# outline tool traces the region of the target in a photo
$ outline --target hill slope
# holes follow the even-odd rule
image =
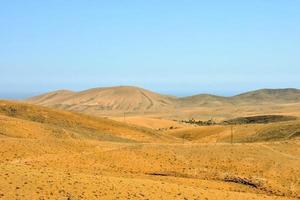
[[[267,142],[272,141],[286,141],[292,139],[299,139],[300,133],[300,120],[295,120],[293,121],[283,122],[279,122],[267,124],[253,124],[243,125],[239,124],[232,126],[232,133],[231,130],[231,126],[227,125],[205,126],[196,127],[190,128],[186,128],[175,130],[171,130],[167,132],[168,134],[181,139],[182,140],[198,143],[230,143],[232,138],[232,142],[237,143]],[[231,139],[231,133],[233,134]]]
[[[40,105],[52,107],[61,108],[74,111],[85,112],[85,113],[102,111],[107,112],[112,112],[116,111],[121,112],[155,112],[163,110],[168,110],[174,108],[174,98],[158,94],[141,88],[125,86],[121,86],[119,87],[97,88],[78,92],[62,91],[58,91],[49,93],[28,99],[28,102]]]
[[[213,116],[222,120],[237,117],[242,117],[246,115],[281,114],[294,115],[295,108],[291,110],[291,104],[300,107],[300,90],[296,89],[268,89],[258,90],[230,97],[225,97],[207,94],[203,94],[187,97],[177,98],[159,94],[141,88],[120,86],[121,87],[98,88],[77,92],[62,90],[49,93],[28,99],[27,102],[34,104],[40,105],[72,111],[80,112],[96,116],[119,117],[124,115],[129,116],[143,116],[168,119],[207,118]]]
[[[249,92],[241,94],[234,96],[231,98],[234,102],[245,103],[271,103],[269,102],[276,103],[287,103],[300,102],[300,90],[291,88],[286,88],[288,89],[263,89]]]
[[[155,131],[149,129],[132,126],[119,122],[113,121],[108,119],[93,117],[81,114],[58,110],[27,104],[17,102],[5,101],[0,101],[0,122],[1,126],[0,133],[2,136],[15,137],[27,137],[32,138],[49,136],[57,138],[66,137],[84,139],[94,139],[108,141],[129,142],[127,141],[136,142],[161,141],[168,141],[170,138],[157,134]]]
[[[230,98],[226,97],[219,96],[207,94],[200,94],[198,95],[190,96],[188,97],[184,97],[179,99],[180,105],[184,107],[199,107],[203,106],[214,105],[218,106],[219,105],[230,104]]]
[[[0,199],[170,199],[271,199],[294,199],[299,197],[298,177],[300,173],[299,168],[299,140],[286,140],[282,142],[235,144],[223,143],[228,141],[228,127],[204,127],[212,130],[198,129],[188,131],[189,137],[184,137],[186,141],[182,144],[182,139],[177,143],[162,143],[162,141],[177,141],[172,136],[168,137],[163,132],[159,134],[148,129],[140,128],[101,118],[91,117],[84,115],[16,102],[0,101],[0,182],[2,186],[0,190]],[[254,132],[255,128],[240,127],[240,134],[235,130],[235,140],[249,138],[242,135],[255,136],[250,142],[258,141],[255,138],[275,139],[269,137],[279,128],[275,127],[269,132],[264,132],[270,127],[262,127],[258,135],[247,133],[247,129]],[[284,123],[284,130],[291,129],[278,134],[291,138],[298,136],[299,131],[291,135],[287,131],[299,129],[299,125]],[[219,143],[215,144],[199,144],[191,142],[201,142],[205,140],[203,133],[210,143],[220,132]],[[171,135],[182,138],[178,132]],[[284,171],[284,176],[279,175]]]
[[[249,104],[254,105],[252,104],[271,103],[300,103],[300,90],[291,88],[285,89],[264,89],[252,91],[233,96],[229,97],[218,96],[214,95],[204,94],[196,95],[188,97],[180,98],[180,100],[184,106],[194,106],[217,105],[230,105]]]

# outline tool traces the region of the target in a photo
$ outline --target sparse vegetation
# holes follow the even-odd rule
[[[229,199],[292,199],[298,197],[299,189],[295,176],[300,175],[299,164],[299,150],[298,129],[300,124],[298,120],[280,122],[265,124],[243,124],[234,126],[235,142],[247,142],[247,144],[227,144],[231,126],[218,124],[198,126],[176,126],[167,121],[167,130],[157,132],[148,128],[143,128],[106,119],[94,117],[15,102],[0,101],[0,131],[3,136],[0,140],[0,199],[135,199],[224,199],[224,196]],[[275,143],[269,142],[274,140],[279,141]],[[283,170],[285,175],[281,176]]]
[[[194,125],[203,126],[207,126],[216,125],[217,123],[212,119],[205,121],[198,120],[198,121],[194,119],[189,119],[191,120],[183,120],[180,122],[185,123],[186,123]]]

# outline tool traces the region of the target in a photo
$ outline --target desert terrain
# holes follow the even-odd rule
[[[156,93],[136,87],[114,87],[93,89],[81,92],[77,92],[62,90],[31,98],[25,101],[0,101],[0,199],[145,199],[180,199],[184,200],[247,199],[300,199],[300,91],[295,89],[255,91],[231,97],[222,97],[210,95],[200,95],[180,98]],[[195,124],[200,120],[213,120],[216,124],[204,125]],[[186,122],[193,119],[190,123]]]
[[[128,86],[120,86],[116,87],[95,88],[77,92],[65,90],[54,91],[27,99],[26,102],[37,105],[83,113],[100,117],[112,117],[123,118],[124,114],[128,117],[142,117],[174,120],[190,119],[192,118],[205,120],[213,118],[219,121],[236,117],[254,115],[275,114],[279,114],[299,116],[300,100],[300,90],[291,88],[283,89],[263,89],[244,93],[229,97],[218,96],[207,94],[202,94],[185,97],[178,97],[161,94],[138,87]]]

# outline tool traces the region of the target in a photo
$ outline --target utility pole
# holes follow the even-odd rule
[[[233,144],[233,125],[231,125],[231,144]]]
[[[124,111],[124,117],[123,115],[124,123],[126,122],[126,121],[125,117],[126,119],[125,113]]]

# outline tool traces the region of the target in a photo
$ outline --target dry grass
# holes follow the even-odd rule
[[[45,129],[50,129],[51,132],[68,133],[69,136],[75,138],[92,139],[121,142],[121,141],[128,142],[153,142],[172,140],[169,137],[157,134],[156,132],[150,129],[133,126],[114,121],[108,119],[92,117],[77,113],[73,113],[60,110],[56,110],[28,104],[4,101],[0,101],[0,114],[14,119],[23,120],[23,124],[29,122],[30,124],[24,126],[24,127],[33,125],[35,123],[34,127],[42,127]],[[44,135],[43,131],[34,131]]]
[[[167,134],[190,142],[213,143],[231,142],[231,138],[234,143],[256,142],[277,141],[282,141],[291,139],[299,137],[300,129],[300,120],[295,120],[297,121],[281,122],[266,124],[258,124],[232,125],[225,125],[205,126],[188,128],[184,128],[176,130],[171,130],[167,131]]]
[[[183,144],[179,132],[165,133],[112,121],[107,119],[91,117],[84,115],[13,102],[0,101],[0,199],[132,199],[254,199],[292,199],[299,198],[300,188],[299,182],[300,170],[300,142],[297,137],[275,142],[261,142],[229,144],[225,143],[229,127],[221,126],[187,129],[192,133],[188,141]],[[240,126],[240,131],[235,133],[244,139],[244,130],[268,130],[280,128],[294,130],[294,125],[285,122],[281,124],[255,125]],[[218,144],[212,140],[218,133],[223,133]],[[206,131],[205,136],[198,134]]]

